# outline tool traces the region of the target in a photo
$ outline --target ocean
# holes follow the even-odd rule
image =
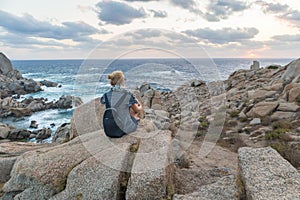
[[[20,96],[23,99],[33,95],[34,98],[41,97],[48,98],[48,101],[57,100],[63,95],[72,95],[81,97],[85,103],[95,98],[102,96],[103,93],[109,89],[109,83],[106,78],[107,74],[115,70],[120,70],[124,71],[126,78],[126,86],[130,89],[135,88],[145,82],[149,82],[156,89],[169,91],[174,90],[179,86],[194,79],[200,79],[205,81],[224,80],[233,72],[239,69],[249,69],[254,59],[229,59],[218,58],[214,59],[141,59],[107,60],[16,60],[12,61],[14,68],[20,71],[24,77],[33,79],[37,81],[47,80],[57,82],[61,87],[43,87],[43,91],[37,93]],[[28,128],[32,119],[38,122],[40,128],[51,128],[54,134],[55,130],[62,124],[70,121],[73,113],[73,109],[64,110],[57,109],[53,110],[48,110],[35,113],[31,116],[19,119],[11,118],[0,119],[0,122],[9,124],[19,128],[33,130]],[[260,63],[261,67],[272,65],[286,65],[294,59],[288,58],[282,59],[257,59]],[[50,138],[44,142],[52,142]],[[55,128],[49,125],[55,123]]]

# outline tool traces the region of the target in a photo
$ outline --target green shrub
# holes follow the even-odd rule
[[[278,69],[280,67],[275,65],[271,65],[266,68],[268,69]]]
[[[239,112],[240,113],[238,110],[234,110],[229,113],[230,117],[234,118],[239,116]]]
[[[239,121],[243,123],[248,121],[248,118],[246,117],[242,117],[238,119],[240,120]]]
[[[201,122],[200,123],[201,127],[206,128],[208,128],[209,125],[207,121],[203,121]]]
[[[282,128],[278,128],[278,129],[273,130],[269,132],[265,135],[265,139],[268,140],[272,140],[279,139],[285,136],[282,136],[287,133],[288,131],[289,133],[289,129]]]
[[[282,121],[277,121],[272,124],[272,128],[275,129],[291,129],[293,128],[291,123],[288,121],[284,120]]]
[[[300,95],[298,95],[295,100],[296,100],[297,103],[300,103]]]
[[[5,184],[0,182],[0,199],[3,195],[3,190],[2,189],[4,185]]]
[[[271,144],[270,146],[275,149],[278,153],[292,164],[295,168],[299,168],[300,166],[300,144],[291,145],[285,142],[278,142],[278,141],[276,142]]]

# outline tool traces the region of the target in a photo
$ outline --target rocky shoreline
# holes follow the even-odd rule
[[[30,97],[20,100],[21,95],[33,93],[42,91],[41,86],[52,87],[62,87],[57,83],[45,80],[38,82],[31,79],[24,78],[21,73],[17,70],[13,68],[11,61],[2,53],[0,53],[0,118],[13,117],[17,119],[22,119],[23,117],[32,115],[33,113],[50,109],[68,109],[79,106],[83,103],[79,97],[75,97],[68,95],[63,95],[57,100],[50,101],[46,98],[36,98]],[[45,128],[34,131],[30,131],[26,129],[18,129],[11,125],[0,123],[0,141],[6,139],[4,140],[17,141],[24,140],[35,139],[40,142],[52,136],[52,130],[49,128]],[[35,124],[35,126],[30,128],[38,128],[38,124]],[[61,129],[58,127],[58,131]]]
[[[134,92],[143,104],[144,110],[137,132],[119,139],[108,139],[103,132],[102,121],[104,107],[97,98],[75,109],[71,123],[62,125],[53,138],[54,144],[44,144],[5,142],[0,143],[0,169],[3,173],[0,177],[0,196],[3,200],[18,199],[166,199],[184,200],[189,199],[269,199],[300,199],[300,175],[297,170],[300,166],[300,131],[299,127],[300,117],[300,58],[284,66],[267,66],[261,69],[256,61],[249,70],[237,70],[224,82],[206,83],[200,80],[194,80],[171,92],[163,92],[155,90],[145,83]],[[206,154],[200,153],[208,149]]]

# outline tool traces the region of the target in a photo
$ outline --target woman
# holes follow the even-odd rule
[[[104,114],[103,119],[104,130],[107,136],[112,137],[121,137],[126,134],[130,133],[136,130],[139,119],[138,114],[142,111],[142,107],[133,94],[124,88],[125,84],[125,77],[122,71],[115,71],[107,76],[110,81],[112,88],[101,97],[101,103],[106,105],[106,109]]]

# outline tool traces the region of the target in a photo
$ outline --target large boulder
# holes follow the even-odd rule
[[[267,200],[272,199],[276,200],[287,199],[300,199],[300,175],[296,169],[286,160],[281,157],[280,154],[270,147],[262,148],[256,148],[244,147],[239,149],[238,153],[240,173],[241,178],[247,195],[247,199],[254,199]]]
[[[28,142],[12,142],[8,141],[6,142],[2,140],[0,144],[0,187],[0,196],[1,198],[1,194],[2,184],[8,181],[11,177],[11,172],[15,162],[16,161],[18,156],[22,155],[23,153],[37,149],[44,148],[51,146],[53,144],[39,144]]]
[[[0,172],[1,170],[0,177],[0,183],[4,183],[8,181],[10,178],[10,174],[14,164],[16,160],[16,157],[0,157]]]
[[[124,145],[119,145],[118,148],[112,147],[114,149],[109,149],[105,150],[107,153],[99,153],[98,155],[92,156],[73,169],[69,174],[66,189],[62,192],[49,199],[51,200],[59,200],[80,199],[115,200],[119,199],[121,187],[121,173],[127,169],[122,169],[127,166],[129,151],[130,144],[126,144]],[[107,160],[107,159],[111,160],[111,165],[107,165],[101,161],[103,159]],[[115,152],[113,153],[108,153],[109,152]]]
[[[11,179],[3,186],[4,197],[8,197],[12,195],[16,195],[15,198],[24,199],[48,199],[55,194],[63,190],[65,186],[68,175],[72,169],[84,160],[91,156],[82,143],[83,138],[77,138],[70,142],[60,146],[42,149],[37,151],[31,151],[19,156],[11,172]],[[85,138],[85,141],[94,141],[96,135],[93,136],[89,135],[90,138]]]
[[[61,125],[56,131],[52,139],[52,142],[59,143],[63,143],[69,141],[71,139],[70,136],[71,128],[71,124],[69,123],[65,123]]]
[[[6,139],[8,136],[11,130],[15,128],[10,126],[9,126],[5,124],[0,123],[0,139]]]
[[[31,133],[30,131],[22,129],[12,129],[9,133],[7,137],[7,139],[14,140],[19,140],[28,139]]]
[[[239,199],[237,195],[238,193],[238,189],[236,185],[236,179],[233,175],[229,175],[221,178],[217,182],[210,184],[202,186],[200,189],[190,194],[182,195],[177,195],[179,194],[174,195],[174,196],[173,200],[196,200],[200,199],[211,200],[235,200]]]
[[[0,97],[3,98],[16,94],[20,95],[35,92],[41,91],[40,83],[33,81],[35,80],[23,78],[21,73],[17,70],[13,69],[13,66],[10,60],[2,53],[0,53],[0,86],[1,84],[0,91]]]
[[[294,78],[300,75],[300,58],[298,59],[293,61],[286,66],[287,69],[284,74],[283,74],[281,78],[285,81],[287,82],[291,82]]]
[[[59,100],[54,103],[54,107],[56,108],[60,108],[65,109],[72,108],[74,106],[76,107],[82,104],[84,102],[81,99],[81,98],[68,95],[64,95],[60,97]]]
[[[50,128],[44,128],[42,129],[37,131],[36,139],[39,140],[43,140],[48,138],[51,137],[52,131]]]
[[[46,80],[42,80],[44,81],[40,81],[41,84],[47,87],[57,87],[58,85],[58,83]]]
[[[16,161],[10,174],[11,178],[5,184],[3,188],[4,194],[4,199],[58,199],[115,199],[121,191],[120,188],[123,184],[122,179],[123,172],[130,172],[130,166],[128,156],[130,154],[129,147],[137,142],[135,138],[130,136],[126,136],[119,139],[113,139],[106,137],[102,130],[81,135],[74,139],[66,143],[57,146],[31,151],[19,156]]]
[[[156,200],[165,199],[173,195],[173,178],[174,174],[173,155],[173,151],[171,143],[171,131],[159,131],[153,137],[145,138],[140,142],[138,150],[134,160],[128,185],[126,195],[126,199],[151,199]]]
[[[9,110],[12,114],[14,117],[19,117],[30,116],[32,113],[30,109],[26,108],[9,108]]]
[[[11,71],[13,70],[13,67],[10,60],[1,52],[0,53],[0,74],[6,75]]]
[[[275,101],[277,102],[260,102],[253,107],[247,114],[247,116],[256,117],[264,117],[270,114],[278,107],[279,103],[279,102]]]
[[[96,131],[103,128],[102,118],[104,113],[105,107],[106,106],[100,103],[100,98],[97,98],[93,100],[78,107],[74,110],[73,118],[71,121],[71,133],[69,133],[73,136],[76,136],[91,132]]]

